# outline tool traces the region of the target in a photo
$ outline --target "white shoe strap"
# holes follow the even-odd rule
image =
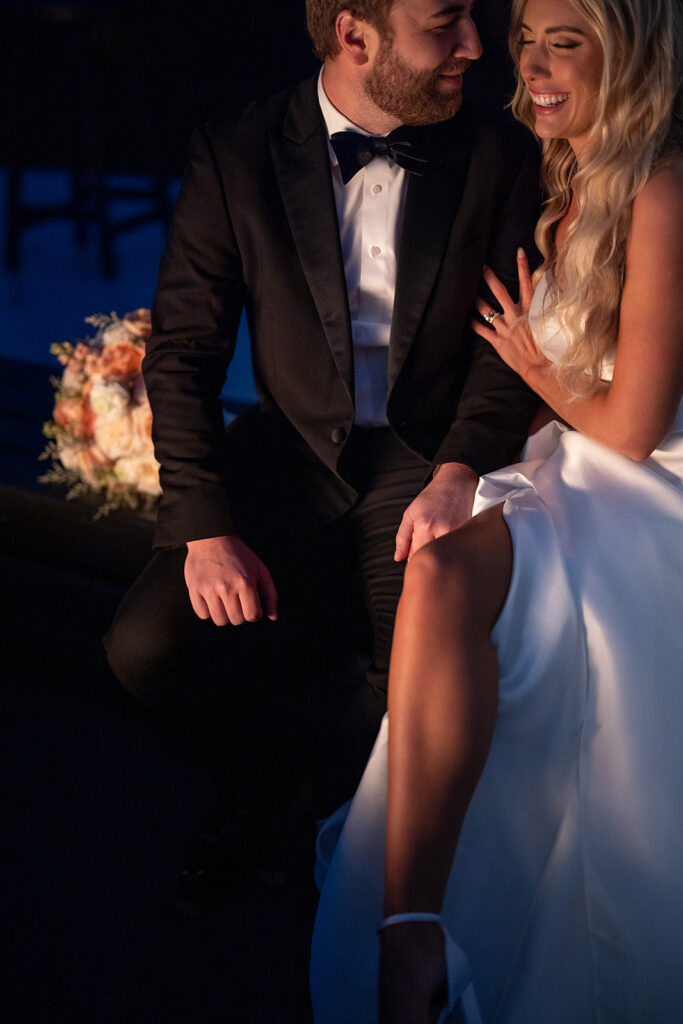
[[[426,912],[405,912],[388,916],[381,921],[378,927],[378,931],[395,924],[414,922],[426,922],[441,923],[441,914]]]

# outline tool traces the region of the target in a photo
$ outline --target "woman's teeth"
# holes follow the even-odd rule
[[[543,107],[549,108],[563,102],[568,99],[569,94],[536,94],[532,93],[531,95],[534,103]]]

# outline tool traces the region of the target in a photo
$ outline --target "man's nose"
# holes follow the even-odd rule
[[[454,44],[452,52],[454,57],[472,60],[478,59],[482,53],[482,47],[478,32],[473,20],[470,16],[462,22],[458,36]]]

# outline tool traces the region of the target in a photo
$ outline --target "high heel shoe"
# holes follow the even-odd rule
[[[466,1024],[482,1024],[479,1008],[472,981],[472,974],[468,959],[443,924],[439,914],[424,912],[407,912],[391,915],[383,919],[378,927],[378,933],[391,925],[410,922],[431,922],[439,924],[444,936],[447,979],[447,1002],[440,1015],[437,1024],[448,1024],[449,1021],[458,1019]],[[455,1014],[459,1008],[460,1015]]]

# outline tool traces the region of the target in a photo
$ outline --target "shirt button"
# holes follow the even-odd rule
[[[372,246],[370,250],[370,255],[374,258],[378,257],[381,253],[382,251],[380,247],[378,246]]]
[[[372,186],[372,190],[371,190],[374,195],[379,195],[382,191],[382,187],[380,184],[376,184]]]
[[[330,436],[332,441],[336,445],[340,445],[346,438],[347,434],[346,430],[342,427],[335,427],[331,432]]]
[[[358,342],[365,340],[366,334],[365,328],[360,325],[354,325],[352,332],[354,340]]]

